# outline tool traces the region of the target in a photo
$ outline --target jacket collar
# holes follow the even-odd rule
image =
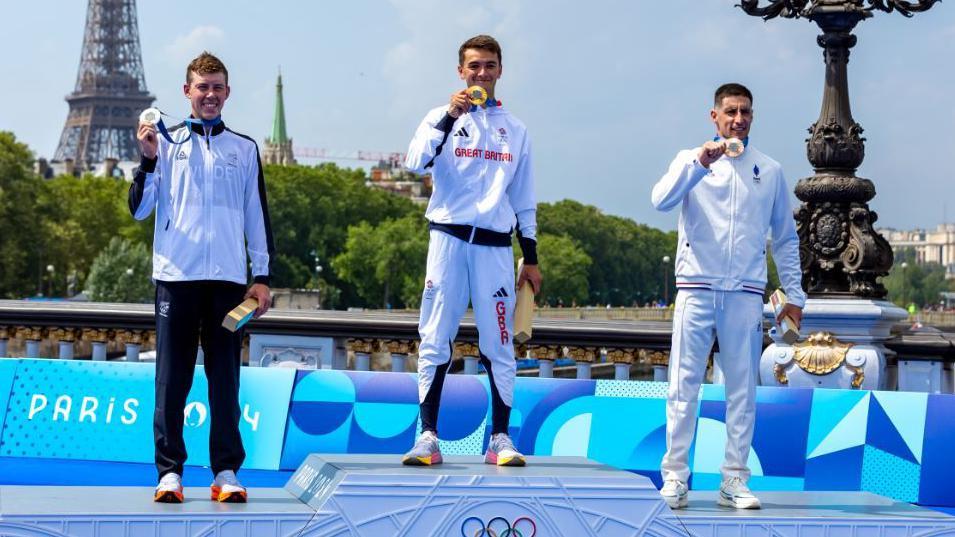
[[[226,128],[226,127],[220,116],[216,120],[208,121],[204,120],[200,123],[190,123],[190,127],[193,132],[199,135],[206,135],[205,129],[206,125],[212,124],[210,136],[215,136],[222,133]],[[191,114],[189,118],[195,118]]]

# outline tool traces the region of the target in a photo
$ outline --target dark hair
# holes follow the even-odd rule
[[[718,108],[721,104],[724,97],[736,96],[749,98],[751,105],[753,101],[753,95],[748,88],[738,83],[728,83],[720,86],[716,91],[714,97],[714,106]]]
[[[498,42],[491,36],[482,34],[473,37],[465,41],[459,48],[459,65],[463,65],[465,50],[470,49],[478,49],[488,51],[496,54],[498,58],[498,62],[502,62],[502,57],[501,48]]]
[[[206,75],[220,72],[224,74],[226,84],[228,84],[228,72],[222,61],[211,53],[204,51],[197,57],[191,61],[187,67],[186,74],[186,80],[187,84],[191,83],[192,75],[193,72],[200,75]]]

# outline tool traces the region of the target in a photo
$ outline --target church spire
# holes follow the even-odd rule
[[[284,103],[282,78],[280,69],[279,69],[276,88],[276,94],[272,132],[271,137],[266,139],[263,158],[266,163],[285,165],[295,164],[292,148],[292,140],[287,136]]]

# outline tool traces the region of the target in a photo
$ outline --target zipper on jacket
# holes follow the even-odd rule
[[[737,185],[739,182],[739,172],[736,167],[736,162],[730,160],[730,166],[733,170],[733,175],[729,178],[732,182],[730,186],[730,231],[729,244],[730,248],[729,255],[726,256],[726,278],[732,277],[733,271],[733,254],[736,250],[736,217]]]

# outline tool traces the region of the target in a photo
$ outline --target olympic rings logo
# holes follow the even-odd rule
[[[499,516],[492,518],[485,524],[482,518],[472,516],[467,518],[462,522],[461,529],[461,533],[462,537],[535,537],[537,532],[536,523],[529,517],[520,517],[511,522],[503,517]]]

